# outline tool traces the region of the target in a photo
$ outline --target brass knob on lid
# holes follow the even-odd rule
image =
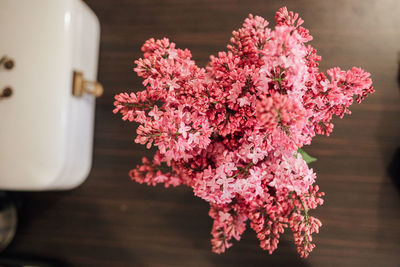
[[[13,92],[12,90],[13,89],[9,87],[5,87],[0,93],[0,98],[7,98],[11,96]]]
[[[4,57],[0,58],[0,65],[4,66],[5,69],[9,70],[13,69],[14,65],[15,65],[14,61],[6,56],[2,56]]]
[[[73,80],[73,92],[72,92],[74,96],[80,97],[85,93],[90,94],[96,97],[100,97],[103,93],[103,91],[104,91],[102,86],[99,82],[95,81],[87,81],[85,80],[82,72],[74,71]]]

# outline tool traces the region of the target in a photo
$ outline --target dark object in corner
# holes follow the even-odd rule
[[[397,148],[396,152],[394,154],[393,158],[388,167],[388,171],[391,178],[394,184],[400,193],[400,148]]]
[[[41,260],[31,259],[27,259],[19,257],[9,257],[5,256],[1,257],[0,258],[0,267],[29,267],[57,267],[55,266],[59,267],[66,266],[57,262],[45,262]]]
[[[17,225],[17,210],[15,202],[11,196],[4,192],[0,192],[0,251],[4,250],[11,242],[13,239],[16,231]]]

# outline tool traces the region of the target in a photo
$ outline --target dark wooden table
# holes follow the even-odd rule
[[[319,159],[313,166],[318,175],[317,182],[326,194],[325,205],[313,212],[324,224],[320,234],[315,236],[317,247],[308,259],[303,260],[298,257],[289,231],[283,238],[277,251],[271,256],[259,248],[254,232],[247,229],[242,240],[222,255],[211,254],[209,239],[212,220],[207,216],[208,204],[194,196],[188,188],[165,189],[161,187],[152,188],[131,182],[127,172],[139,163],[141,156],[154,153],[133,142],[136,125],[122,122],[119,117],[112,114],[114,93],[141,89],[141,80],[132,72],[133,61],[141,56],[140,47],[150,37],[168,37],[182,48],[189,48],[198,64],[203,66],[207,63],[209,55],[225,49],[232,30],[239,28],[244,18],[250,13],[261,15],[273,23],[274,13],[284,1],[253,1],[147,0],[137,1],[85,0],[99,17],[102,29],[99,68],[99,79],[105,87],[105,94],[97,102],[93,169],[88,179],[81,187],[69,192],[26,193],[17,236],[4,255],[12,255],[52,259],[71,266],[400,266],[400,202],[398,182],[400,178],[389,174],[388,169],[400,144],[400,102],[397,80],[400,45],[400,1],[391,0],[286,1],[288,8],[300,13],[315,39],[312,43],[323,57],[321,69],[337,66],[345,68],[360,66],[372,73],[376,93],[360,105],[355,104],[352,108],[353,114],[341,120],[336,118],[334,132],[331,137],[316,137],[308,151]]]

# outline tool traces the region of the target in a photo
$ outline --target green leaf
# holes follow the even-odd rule
[[[300,147],[297,152],[300,153],[303,159],[307,164],[310,163],[315,162],[317,159],[309,155],[303,150]]]

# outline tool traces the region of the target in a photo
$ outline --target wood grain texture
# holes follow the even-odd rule
[[[239,28],[244,18],[250,13],[261,15],[273,22],[275,11],[283,5],[283,1],[173,0],[117,0],[84,0],[99,16],[102,31],[99,70],[99,79],[105,87],[105,94],[97,102],[93,168],[87,181],[78,189],[68,192],[26,193],[18,234],[13,243],[5,253],[9,255],[27,255],[55,259],[70,266],[321,266],[400,266],[400,191],[388,174],[388,167],[400,142],[400,106],[397,80],[400,45],[400,0],[285,1],[288,8],[299,13],[314,37],[312,44],[323,58],[321,66],[322,71],[334,66],[345,68],[360,66],[371,72],[376,92],[363,103],[352,107],[353,115],[335,121],[335,128],[331,137],[316,137],[307,151],[319,160],[312,164],[318,175],[317,182],[326,193],[325,204],[313,213],[325,224],[315,237],[317,247],[308,259],[302,261],[297,255],[290,232],[285,234],[276,252],[271,256],[260,249],[254,232],[248,228],[241,240],[223,255],[212,254],[209,241],[212,221],[208,216],[208,205],[185,188],[165,189],[161,186],[152,188],[129,181],[128,171],[139,163],[141,157],[154,153],[134,143],[136,125],[123,122],[111,112],[114,93],[141,89],[141,81],[132,70],[134,59],[141,57],[140,48],[146,39],[167,36],[181,48],[189,48],[198,64],[203,67],[208,61],[209,55],[225,49],[232,30]]]

